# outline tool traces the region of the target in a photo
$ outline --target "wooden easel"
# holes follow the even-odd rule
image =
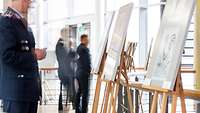
[[[107,54],[106,55],[106,50],[105,48],[104,53],[100,64],[99,71],[97,74],[98,75],[97,80],[95,93],[94,100],[93,104],[92,113],[97,113],[99,102],[100,93],[101,87],[102,78],[104,66],[106,60]]]
[[[103,80],[103,68],[105,63],[106,55],[105,56],[102,60],[101,65],[101,70],[97,79],[96,89],[95,94],[93,106],[92,113],[97,113],[98,109],[99,99],[101,86],[102,82],[104,82],[106,83],[106,87],[102,104],[100,111],[102,113],[116,113],[116,104],[117,98],[119,87],[120,82],[122,78],[121,76],[122,74],[124,78],[122,79],[125,79],[127,87],[128,100],[129,102],[130,113],[133,113],[133,106],[131,94],[129,85],[128,84],[128,77],[127,75],[125,62],[127,57],[126,56],[126,52],[123,51],[121,55],[120,64],[120,66],[118,68],[117,73],[115,77],[116,77],[114,81],[107,81]]]
[[[128,85],[128,78],[126,68],[125,62],[126,60],[126,53],[124,52],[122,52],[120,63],[120,67],[119,65],[118,70],[116,76],[115,81],[108,81],[108,84],[106,88],[107,89],[105,93],[104,100],[104,101],[101,108],[101,112],[106,113],[116,113],[116,105],[119,88],[120,82],[122,79],[124,79],[126,84],[127,84],[128,88],[127,86],[128,101],[130,110],[130,113],[133,113],[133,106],[132,99],[131,95],[130,88]],[[122,77],[123,75],[123,78]]]
[[[178,96],[179,98],[180,96],[181,104],[182,113],[186,113],[185,97],[183,89],[181,74],[180,70],[180,68],[176,79],[175,86],[173,91],[167,89],[156,87],[148,86],[144,85],[140,87],[141,86],[136,85],[135,89],[136,88],[140,90],[145,90],[151,92],[153,92],[153,99],[151,107],[151,109],[150,113],[155,113],[157,109],[158,101],[158,96],[159,94],[163,96],[162,100],[161,113],[166,113],[167,100],[168,96],[172,95],[172,105],[171,109],[172,107],[171,113],[176,113],[177,100]]]
[[[135,42],[128,42],[127,45],[125,52],[126,58],[125,56],[125,61],[126,73],[129,72],[131,72],[133,70],[135,71],[136,70],[135,67],[134,56],[137,45],[137,43]],[[119,87],[118,99],[118,103],[117,110],[118,113],[129,111],[130,108],[128,106],[129,103],[127,102],[129,101],[128,98],[126,86],[123,86],[122,82]],[[124,94],[122,90],[126,91],[124,92]],[[134,96],[131,93],[132,97]]]
[[[126,64],[127,71],[131,71],[133,68],[134,72],[136,70],[135,67],[134,57],[133,59],[137,45],[137,43],[132,42],[128,42],[127,46],[126,55],[126,62],[125,60]]]
[[[172,113],[176,113],[177,99],[179,97],[180,97],[182,112],[182,113],[186,113],[188,111],[186,111],[185,96],[183,88],[182,79],[181,75],[181,71],[179,68],[179,70],[175,86],[175,88],[172,95],[172,100],[173,98],[172,103]]]

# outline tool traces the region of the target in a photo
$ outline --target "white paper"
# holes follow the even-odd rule
[[[120,8],[117,18],[117,19],[115,23],[114,32],[113,31],[111,42],[108,51],[107,60],[106,58],[105,66],[103,74],[104,74],[104,79],[109,80],[114,80],[117,70],[117,69],[119,65],[121,55],[123,47],[125,43],[127,30],[129,22],[129,18],[130,19],[133,6],[133,3],[130,3]]]
[[[156,40],[155,43],[152,54],[152,58],[149,64],[149,67],[147,71],[147,79],[151,79],[151,85],[169,89],[173,90],[179,67],[181,59],[182,52],[183,50],[186,37],[190,23],[191,18],[193,13],[195,2],[195,0],[167,0],[167,2],[164,13],[162,19],[160,29]],[[165,81],[167,82],[162,82]]]
[[[110,26],[111,28],[113,18],[115,13],[113,11],[109,16],[107,20],[107,22],[105,28],[104,33],[103,33],[101,38],[102,38],[98,48],[99,52],[98,50],[95,60],[96,61],[92,64],[94,64],[94,68],[92,69],[94,69],[94,73],[98,73],[99,71],[99,67],[100,69],[101,62],[103,58],[104,51],[106,50],[106,45],[108,41],[109,31],[110,33]]]

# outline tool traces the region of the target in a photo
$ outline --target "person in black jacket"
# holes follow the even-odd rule
[[[76,113],[87,113],[88,102],[89,88],[89,78],[91,70],[91,64],[90,53],[88,48],[89,40],[88,35],[85,35],[85,34],[81,36],[81,44],[78,46],[77,51],[77,52],[79,56],[77,63],[77,71],[76,78],[78,82],[79,86],[76,96]],[[82,95],[82,99],[81,108],[80,105],[80,98]]]
[[[46,55],[41,56],[41,52],[45,52],[40,50],[35,51],[35,41],[33,36],[29,30],[28,31],[27,22],[24,16],[26,15],[30,1],[28,0],[12,0],[11,4],[9,4],[7,9],[0,18],[0,50],[1,72],[1,79],[0,84],[1,88],[0,95],[2,99],[6,102],[5,108],[7,113],[37,113],[37,109],[40,92],[40,87],[38,81],[39,76],[37,59],[40,57],[41,60]]]
[[[74,84],[75,68],[75,64],[76,56],[77,56],[75,51],[72,47],[72,42],[70,40],[69,35],[69,31],[68,33],[69,28],[65,28],[61,30],[61,37],[58,41],[56,45],[56,53],[58,64],[58,74],[59,78],[61,81],[60,89],[59,102],[58,110],[60,111],[63,110],[62,99],[62,86],[63,84],[66,90],[67,90],[66,103],[66,108],[69,100],[70,101],[71,101],[74,107],[75,93]]]

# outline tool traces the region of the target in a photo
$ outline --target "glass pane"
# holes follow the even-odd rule
[[[182,60],[182,64],[193,64],[194,60],[194,58],[192,57],[183,57]]]
[[[186,81],[188,82],[183,82],[183,85],[184,89],[194,89],[194,79],[195,75],[192,73],[184,73],[180,74],[182,75],[182,81]]]
[[[186,40],[185,43],[185,47],[194,47],[194,41],[192,40]]]
[[[187,37],[187,39],[194,39],[194,32],[188,32]]]
[[[195,29],[195,24],[190,24],[189,31],[194,31]]]
[[[192,49],[184,49],[185,55],[194,55],[194,50]]]

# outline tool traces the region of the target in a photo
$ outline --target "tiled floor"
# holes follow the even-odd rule
[[[59,112],[58,111],[57,105],[42,105],[44,106],[40,106],[38,112],[39,113],[75,113],[75,111],[73,110],[67,110],[65,107],[64,110],[65,111]],[[69,109],[69,108],[68,107],[68,109]]]
[[[44,106],[39,106],[38,113],[75,113],[75,111],[73,110],[67,110],[65,107],[65,110],[61,112],[58,112],[57,107],[57,105],[42,105]],[[1,110],[3,109],[0,109],[0,113],[5,113]]]

